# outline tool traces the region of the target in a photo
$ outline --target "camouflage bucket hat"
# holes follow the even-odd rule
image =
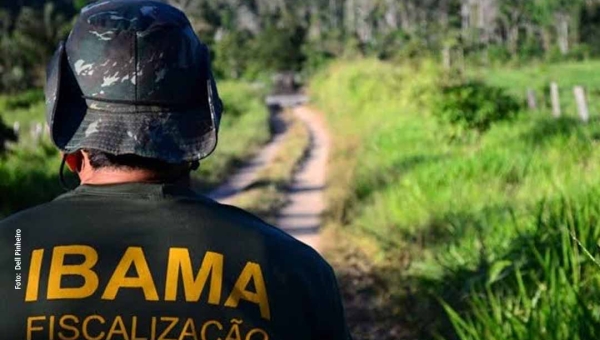
[[[222,105],[210,67],[209,51],[194,33],[188,20],[181,11],[161,2],[141,0],[116,0],[95,3],[84,8],[66,42],[60,44],[48,67],[46,90],[47,120],[53,141],[59,149],[67,153],[86,148],[101,150],[115,155],[130,154],[176,163],[203,159],[213,152],[217,144],[218,129],[222,112]]]

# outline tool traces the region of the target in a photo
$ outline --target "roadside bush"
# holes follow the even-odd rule
[[[33,89],[17,94],[6,97],[5,104],[5,108],[8,110],[22,109],[26,109],[40,102],[44,99],[44,92],[40,89]]]
[[[56,47],[58,42],[66,36],[71,26],[70,19],[72,12],[67,10],[65,6],[51,1],[43,3],[43,7],[21,6],[17,16],[12,21],[11,14],[4,14],[5,19],[8,24],[3,30],[0,26],[0,92],[14,93],[28,89],[35,86],[40,87],[44,84],[45,72],[45,67]]]
[[[5,159],[0,160],[0,219],[18,211],[49,201],[64,192],[59,183],[58,176],[58,171],[61,159],[58,150],[45,139],[34,149],[22,147],[10,152]]]
[[[0,118],[0,158],[6,151],[6,143],[9,142],[14,142],[17,140],[17,136],[12,129],[6,126],[1,116]]]
[[[513,57],[508,49],[503,46],[493,45],[489,47],[487,51],[488,59],[491,63],[504,64],[508,63],[511,59]]]
[[[461,132],[467,130],[474,130],[481,133],[489,130],[493,123],[511,119],[516,116],[520,108],[519,102],[514,98],[506,93],[504,89],[487,85],[481,82],[475,81],[469,81],[462,84],[443,87],[439,98],[433,111],[440,121],[450,124]]]

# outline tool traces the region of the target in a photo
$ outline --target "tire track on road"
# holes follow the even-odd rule
[[[326,168],[328,159],[330,139],[321,116],[306,106],[297,106],[292,109],[293,115],[307,127],[310,137],[309,149],[294,175],[286,193],[287,204],[277,213],[276,226],[288,233],[299,240],[318,250],[320,249],[319,234],[322,222],[322,216],[326,208],[324,194],[326,183]],[[207,195],[223,204],[230,204],[235,201],[236,196],[241,193],[254,182],[258,179],[258,175],[263,169],[271,164],[287,134],[285,124],[281,119],[277,119],[277,113],[273,113],[273,125],[274,135],[271,141],[249,162],[243,166],[236,172],[223,184]],[[285,101],[290,99],[285,98],[281,106],[287,106]]]
[[[286,232],[317,250],[320,250],[320,230],[322,223],[322,216],[326,208],[324,193],[326,185],[326,170],[328,159],[330,143],[330,139],[321,116],[306,106],[300,106],[293,110],[295,117],[304,123],[309,131],[310,137],[310,144],[308,153],[300,167],[294,175],[287,193],[288,204],[279,212],[276,225]]]
[[[260,150],[258,154],[240,168],[222,184],[207,195],[209,197],[223,204],[232,204],[236,196],[257,180],[258,176],[262,169],[269,166],[277,153],[286,135],[287,129],[284,122],[277,114],[272,112],[272,116],[271,120],[273,135],[272,140]]]

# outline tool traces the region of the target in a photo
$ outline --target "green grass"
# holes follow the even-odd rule
[[[337,201],[331,205],[330,218],[347,231],[372,240],[379,248],[379,258],[411,258],[409,267],[386,277],[393,293],[405,294],[406,288],[414,294],[444,301],[448,314],[436,303],[415,316],[414,327],[421,337],[459,337],[465,339],[529,339],[519,334],[532,334],[545,326],[551,339],[572,339],[596,327],[600,321],[600,299],[588,299],[600,294],[597,284],[600,277],[600,270],[592,260],[598,257],[598,238],[600,227],[596,224],[600,199],[596,193],[600,187],[600,123],[582,124],[574,118],[553,119],[547,111],[524,112],[514,121],[495,124],[487,133],[464,140],[450,141],[431,111],[441,77],[435,66],[426,62],[417,69],[368,60],[335,65],[312,79],[311,91],[318,105],[328,116],[334,134],[335,148],[330,179],[330,196]],[[532,319],[523,325],[512,325],[505,320],[519,320],[526,308],[514,308],[520,304],[528,307]],[[577,65],[567,66],[556,77],[578,83],[570,71]],[[569,236],[586,239],[587,252]],[[558,315],[568,320],[555,331]],[[531,307],[533,297],[543,309]],[[523,87],[527,82],[505,81]],[[585,309],[578,312],[581,298],[585,303]],[[536,295],[536,290],[543,286],[548,290]],[[598,84],[587,77],[588,84]],[[578,265],[569,267],[564,261]],[[518,281],[525,281],[523,289]],[[407,306],[405,313],[413,313]]]
[[[46,132],[37,141],[30,132],[38,124],[45,124],[45,107],[40,90],[33,90],[14,96],[0,96],[0,116],[11,128],[15,122],[19,122],[20,139],[18,143],[9,145],[10,152],[0,157],[0,219],[13,213],[50,200],[63,192],[58,181],[58,172],[61,156],[51,143]],[[263,101],[264,90],[257,89],[246,83],[220,82],[219,87],[221,96],[226,106],[221,127],[220,140],[217,151],[201,164],[201,169],[193,175],[204,189],[213,186],[226,176],[234,165],[247,157],[269,138],[268,113]]]
[[[0,219],[13,213],[50,200],[63,192],[58,179],[58,172],[60,164],[60,156],[58,150],[53,147],[43,125],[42,136],[35,137],[32,132],[36,124],[44,123],[45,109],[42,90],[32,90],[18,95],[0,96],[0,115],[6,124],[11,128],[17,121],[19,126],[19,140],[17,144],[9,144],[9,153],[0,156]]]
[[[541,206],[534,229],[531,233],[520,235],[511,246],[511,250],[490,267],[488,277],[475,283],[470,301],[471,315],[461,316],[450,305],[445,306],[461,339],[596,339],[600,333],[600,289],[598,289],[600,264],[590,250],[595,251],[600,234],[597,224],[600,213],[598,192],[593,192],[574,201],[567,199]]]

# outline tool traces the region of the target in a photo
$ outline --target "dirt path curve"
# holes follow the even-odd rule
[[[323,214],[326,208],[324,193],[326,182],[326,168],[328,160],[330,141],[329,136],[321,116],[306,106],[300,106],[293,109],[294,115],[307,126],[310,136],[310,148],[304,161],[294,176],[287,194],[288,203],[279,213],[276,225],[293,236],[317,250],[320,250],[319,234]]]
[[[325,208],[324,191],[326,183],[326,168],[329,150],[329,136],[321,116],[305,106],[297,106],[297,104],[305,101],[305,97],[299,96],[281,96],[279,97],[271,97],[268,102],[277,104],[281,107],[291,107],[295,116],[307,126],[310,136],[310,145],[306,157],[298,170],[294,175],[287,194],[288,204],[278,213],[276,225],[301,241],[319,250],[319,231],[321,224],[321,218]],[[241,192],[255,181],[259,172],[271,163],[285,137],[286,128],[283,122],[277,119],[277,114],[274,114],[273,127],[274,135],[271,141],[249,162],[243,166],[222,185],[207,195],[223,204],[230,204],[234,201],[237,194]]]
[[[276,155],[281,143],[284,139],[287,131],[285,124],[276,114],[272,113],[271,122],[271,127],[273,134],[271,141],[264,146],[260,151],[252,160],[245,164],[230,177],[224,183],[207,195],[223,204],[232,204],[235,199],[236,195],[240,193],[257,179],[257,177],[261,170],[268,166]]]

